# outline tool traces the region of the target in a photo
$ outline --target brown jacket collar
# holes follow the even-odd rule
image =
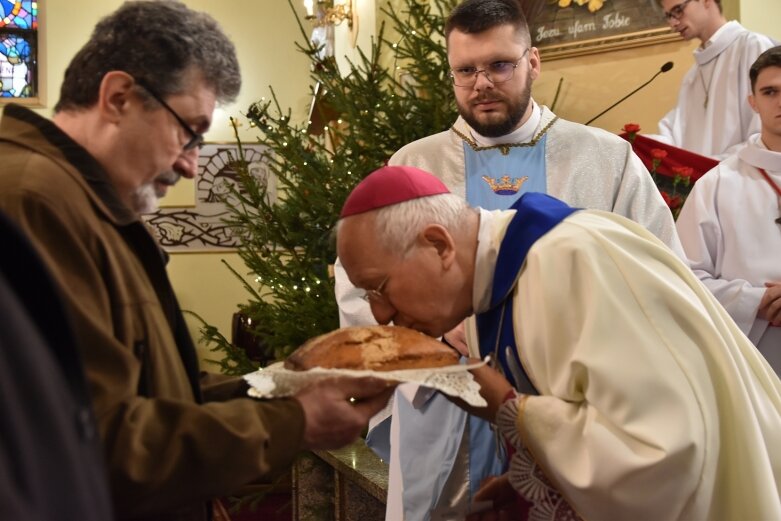
[[[139,220],[138,216],[123,204],[103,168],[92,155],[51,121],[20,105],[10,104],[5,107],[0,125],[0,140],[8,141],[24,147],[33,149],[59,162],[65,161],[71,164],[73,168],[65,168],[70,175],[86,184],[89,188],[87,192],[101,213],[118,226],[123,226]]]

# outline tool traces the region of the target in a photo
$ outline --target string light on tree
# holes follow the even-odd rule
[[[319,58],[306,33],[301,35],[301,49],[310,57],[313,80],[319,82],[321,97],[316,100],[315,111],[298,121],[279,104],[274,90],[249,107],[245,116],[258,132],[258,141],[268,148],[262,166],[278,180],[280,195],[275,203],[268,204],[263,183],[246,172],[238,172],[241,195],[227,220],[245,240],[237,250],[245,267],[233,271],[241,281],[248,270],[257,287],[247,285],[248,301],[240,306],[241,311],[252,319],[253,333],[274,358],[282,358],[309,338],[338,327],[338,316],[329,269],[336,256],[332,233],[342,202],[361,177],[386,163],[392,153],[410,141],[445,130],[456,117],[444,46],[431,44],[443,30],[444,20],[440,13],[450,12],[456,0],[402,0],[387,8],[397,38],[391,43],[380,32],[375,41],[376,49],[365,50],[349,71],[338,71],[333,60]],[[216,334],[208,337],[231,358],[230,346]],[[383,65],[383,56],[389,56],[390,65]]]

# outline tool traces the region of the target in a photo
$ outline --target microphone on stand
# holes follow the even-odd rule
[[[661,66],[660,70],[655,73],[650,79],[628,94],[586,122],[585,125],[588,125],[624,101],[649,84],[659,75],[672,69],[674,64],[672,61],[668,61]]]

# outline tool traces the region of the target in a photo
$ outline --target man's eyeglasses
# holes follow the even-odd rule
[[[475,67],[462,67],[450,70],[450,75],[454,85],[460,87],[473,87],[477,80],[478,75],[481,73],[485,74],[486,79],[495,84],[506,82],[512,78],[515,70],[519,65],[520,61],[525,57],[529,50],[527,47],[522,56],[513,62],[505,61],[500,61],[494,62],[488,65],[483,69],[478,69]]]
[[[389,278],[388,274],[380,283],[375,289],[367,289],[362,297],[362,299],[370,303],[376,303],[381,301],[385,298],[383,294],[383,290]]]
[[[148,93],[153,98],[159,103],[171,114],[190,137],[183,147],[184,151],[188,151],[203,145],[204,139],[203,134],[196,133],[186,121],[172,108],[152,89],[143,82],[136,80],[136,83]]]
[[[665,19],[669,22],[672,19],[679,20],[683,16],[685,7],[693,0],[684,0],[684,1],[672,7],[669,11],[665,11],[664,14]]]

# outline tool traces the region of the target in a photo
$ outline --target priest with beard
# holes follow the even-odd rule
[[[460,115],[450,129],[408,144],[391,157],[389,165],[407,165],[438,174],[450,191],[465,198],[470,205],[490,210],[506,210],[526,192],[547,193],[573,206],[613,212],[629,218],[647,228],[682,258],[682,251],[670,213],[645,167],[626,141],[606,131],[567,121],[532,100],[530,88],[541,72],[540,54],[532,45],[527,23],[519,5],[511,0],[467,0],[456,7],[446,22],[447,52],[455,98]],[[373,421],[367,442],[390,466],[387,520],[449,519],[462,517],[484,478],[504,472],[489,424],[460,410],[436,394],[403,386],[384,413]],[[362,292],[351,285],[337,259],[336,270],[336,291],[342,326],[373,324],[374,320]],[[445,340],[464,354],[472,329],[469,322],[444,336]]]

